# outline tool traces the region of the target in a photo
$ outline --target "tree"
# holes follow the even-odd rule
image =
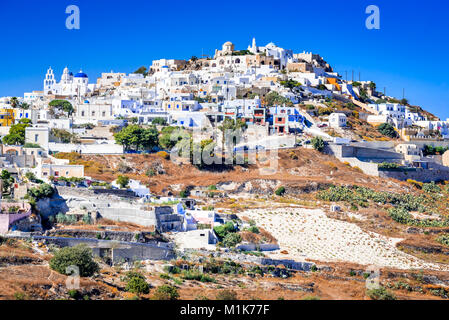
[[[75,134],[73,134],[68,131],[64,129],[52,128],[50,132],[53,137],[56,138],[62,143],[68,144],[69,143],[77,143],[79,142]]]
[[[155,126],[145,129],[138,125],[131,125],[124,128],[120,131],[114,134],[114,137],[117,143],[124,146],[125,150],[145,150],[149,151],[158,145],[158,136],[159,134]]]
[[[8,193],[12,184],[14,183],[14,179],[11,175],[9,171],[5,170],[2,170],[1,173],[0,177],[3,183],[3,188],[2,192],[4,192]]]
[[[55,253],[53,258],[50,261],[49,265],[51,269],[65,275],[71,275],[71,271],[69,267],[74,266],[79,267],[79,275],[83,277],[89,277],[93,275],[99,271],[99,267],[97,263],[93,260],[92,250],[84,244],[81,244],[74,247],[66,247],[59,250]]]
[[[13,97],[10,99],[10,103],[13,108],[15,108],[19,105],[19,101],[17,97]]]
[[[235,120],[230,118],[226,118],[218,128],[222,133],[222,148],[224,151],[225,147],[225,143],[227,144],[229,148],[232,148],[232,144],[238,144],[240,141],[242,137],[240,136],[234,136],[234,134],[236,134],[241,130],[242,132],[246,130],[247,126],[246,122],[240,119]],[[226,136],[231,134],[234,140],[235,137],[236,141],[230,141],[229,137]]]
[[[28,196],[35,199],[36,200],[49,197],[53,195],[54,191],[53,187],[50,185],[45,183],[43,184],[42,184],[38,187],[29,189],[27,195],[28,193]]]
[[[24,110],[28,110],[30,107],[30,105],[28,103],[24,102],[20,104],[20,108]]]
[[[72,115],[74,111],[74,109],[72,105],[69,101],[65,100],[54,100],[49,103],[49,106],[57,109],[66,113],[68,117]]]
[[[139,68],[135,71],[134,70],[134,74],[142,74],[143,76],[147,76],[148,74],[147,68],[143,66],[142,66]]]
[[[324,150],[325,145],[324,140],[320,137],[314,137],[311,141],[311,143],[314,149],[320,152]]]
[[[409,103],[407,99],[404,98],[400,100],[401,105],[408,105]]]
[[[183,129],[169,126],[170,127],[164,127],[161,131],[158,141],[160,147],[167,150],[171,150],[180,140],[185,139],[190,139],[190,136],[188,132]]]
[[[285,81],[280,81],[280,84],[285,87],[291,90],[294,88],[298,87],[302,85],[300,82],[290,79],[289,79]]]
[[[25,129],[30,126],[31,126],[31,120],[27,119],[22,119],[16,124],[12,125],[9,131],[9,134],[3,137],[3,143],[7,145],[23,145],[25,142]]]
[[[398,133],[397,133],[392,125],[388,123],[383,123],[377,127],[378,132],[388,137],[392,138],[396,138],[398,137]]]
[[[272,91],[265,96],[265,101],[268,106],[279,105],[283,105],[292,106],[293,104],[291,100],[281,95],[277,92],[276,91]]]
[[[116,181],[119,186],[123,189],[128,187],[129,179],[130,181],[129,177],[125,176],[119,175]]]

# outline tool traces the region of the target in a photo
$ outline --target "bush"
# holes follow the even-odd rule
[[[229,233],[224,237],[223,241],[223,245],[229,248],[235,247],[236,245],[242,241],[242,237],[239,234],[235,233]]]
[[[397,133],[392,125],[388,123],[383,123],[377,127],[378,132],[379,132],[384,135],[391,138],[396,138],[398,137],[398,133]]]
[[[275,192],[275,193],[277,196],[281,196],[284,195],[286,190],[285,191],[285,187],[282,186],[278,188]]]
[[[325,145],[324,140],[320,137],[314,137],[311,141],[313,148],[318,151],[321,152],[324,150]]]
[[[150,287],[148,283],[144,280],[143,276],[131,276],[127,282],[125,289],[128,293],[129,292],[137,294],[148,294],[149,292]]]
[[[116,181],[119,186],[123,189],[128,187],[129,179],[128,177],[119,175]]]
[[[187,198],[189,196],[189,192],[186,188],[186,190],[182,190],[179,195],[181,198]]]
[[[441,188],[437,185],[436,186],[435,182],[433,182],[424,184],[423,183],[422,190],[428,193],[440,193],[442,192]]]
[[[51,185],[47,184],[42,184],[38,187],[29,189],[28,192],[28,196],[29,196],[35,199],[36,201],[40,199],[49,197],[53,195],[54,191]]]
[[[99,267],[97,263],[93,260],[92,251],[91,249],[84,245],[78,245],[74,247],[66,247],[58,250],[50,261],[49,265],[51,269],[65,275],[71,275],[71,271],[66,269],[71,266],[76,266],[79,268],[80,276],[85,277],[89,277],[99,271]]]
[[[373,300],[396,300],[396,299],[395,295],[387,290],[383,287],[379,287],[381,288],[375,289],[367,290],[367,295]]]
[[[227,222],[226,224],[214,227],[214,230],[217,235],[220,239],[222,239],[229,233],[235,232],[235,227],[233,223],[231,222]]]
[[[176,300],[179,298],[179,294],[177,288],[173,286],[169,285],[163,285],[158,287],[155,291],[153,298],[157,300]]]
[[[259,230],[256,226],[250,226],[252,227],[248,228],[248,231],[256,234],[259,234],[260,231]]]
[[[237,295],[235,291],[229,290],[221,290],[216,296],[216,300],[222,300],[226,301],[233,300],[237,300]]]
[[[449,246],[449,234],[445,234],[440,236],[435,240],[438,242],[446,246]]]
[[[215,279],[212,277],[199,271],[200,270],[184,270],[182,273],[182,274],[181,278],[185,280],[194,280],[204,282],[215,282]]]
[[[382,162],[384,163],[379,164],[378,167],[380,169],[391,170],[395,170],[400,168],[400,165],[396,163]]]
[[[68,295],[73,299],[78,299],[82,296],[80,294],[77,290],[73,289],[68,291]]]

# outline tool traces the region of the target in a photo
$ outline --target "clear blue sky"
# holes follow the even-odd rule
[[[309,51],[321,54],[341,75],[351,77],[351,70],[355,70],[356,80],[360,71],[362,80],[374,80],[380,88],[386,87],[387,94],[402,98],[402,88],[411,103],[419,105],[445,119],[449,116],[449,0],[408,1],[402,0],[388,1],[384,0],[308,1],[297,0],[271,1],[234,0],[220,1],[136,0],[118,1],[96,0],[48,0],[44,1],[24,0],[0,0],[0,96],[22,96],[24,91],[42,90],[42,81],[47,68],[51,65],[56,73],[58,81],[65,65],[75,72],[81,68],[90,76],[91,82],[103,72],[110,71],[131,72],[143,65],[148,66],[154,58],[189,58],[193,55],[200,56],[202,52],[210,55],[226,41],[232,41],[238,49],[245,49],[255,36],[259,45],[264,45],[271,41],[282,47],[292,49],[296,52]],[[365,28],[365,9],[370,3],[380,7],[381,30],[369,30]],[[81,30],[69,30],[65,28],[66,13],[65,8],[71,4],[79,5],[81,13]]]

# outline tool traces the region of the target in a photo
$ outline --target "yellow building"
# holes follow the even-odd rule
[[[10,126],[14,124],[14,120],[15,116],[14,113],[14,109],[7,108],[4,108],[0,109],[0,126]]]

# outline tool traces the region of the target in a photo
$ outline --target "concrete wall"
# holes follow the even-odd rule
[[[49,150],[53,152],[81,152],[81,154],[123,154],[124,151],[122,146],[115,144],[66,144],[50,142],[49,145]]]
[[[403,155],[394,151],[395,150],[391,151],[383,149],[349,145],[341,145],[329,144],[326,149],[327,152],[334,155],[338,158],[343,157],[354,157],[360,159],[370,159],[374,161],[379,160],[377,162],[385,160],[403,160]]]
[[[5,214],[0,214],[0,234],[4,234],[8,232],[9,228],[9,215]]]
[[[52,198],[40,200],[37,204],[37,208],[42,215],[46,217],[60,213],[66,213],[72,210],[86,210],[86,212],[94,212],[98,213],[99,217],[116,221],[133,223],[147,227],[157,227],[157,222],[155,212],[146,210],[143,206],[132,199],[128,199],[110,195],[96,194],[92,189],[80,188],[56,187],[57,192]]]

